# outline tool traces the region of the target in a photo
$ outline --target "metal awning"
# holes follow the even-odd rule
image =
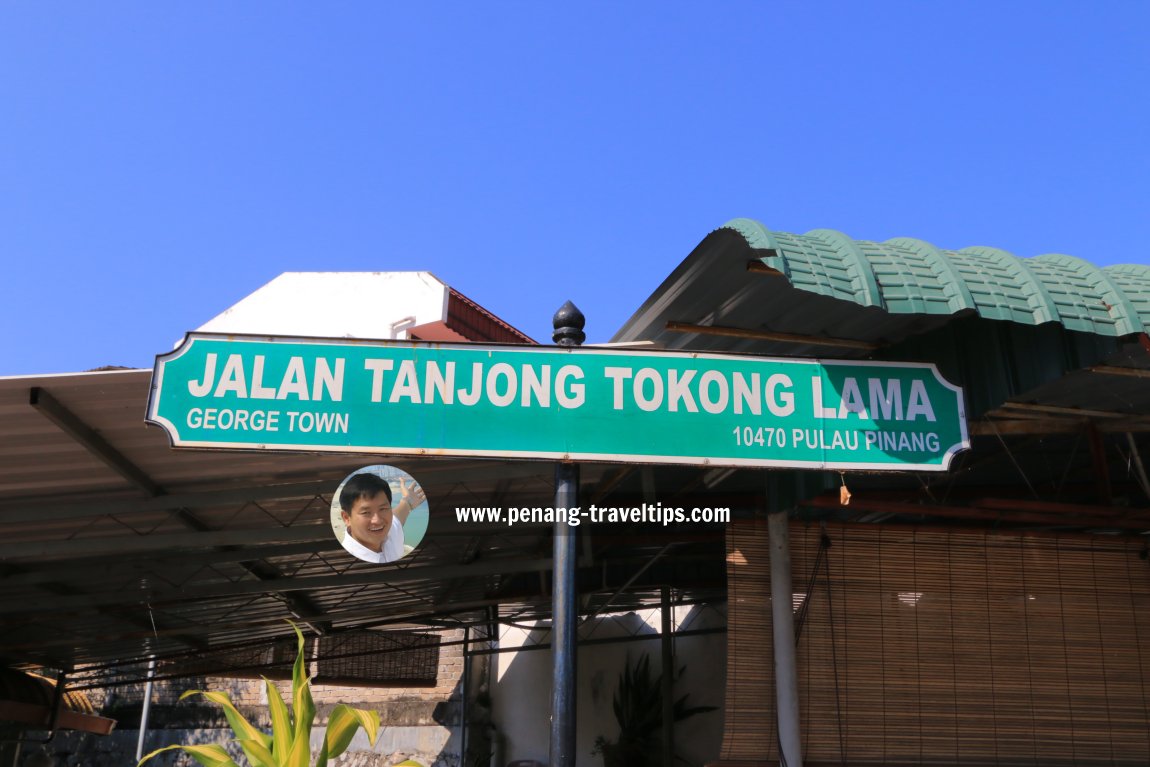
[[[898,238],[879,243],[852,239],[837,231],[822,228],[802,235],[771,231],[755,220],[736,218],[708,235],[613,337],[612,342],[656,341],[669,348],[707,348],[785,356],[868,357],[903,340],[934,330],[955,320],[971,316],[1033,327],[1054,322],[1071,331],[1112,339],[1144,332],[1150,321],[1150,266],[1130,264],[1100,268],[1072,256],[1053,254],[1023,259],[999,249],[978,246],[950,252],[913,238]]]
[[[734,219],[705,237],[659,286],[611,340],[617,343],[647,342],[669,349],[809,358],[920,361],[936,363],[945,378],[964,387],[974,449],[959,456],[947,476],[930,477],[908,474],[799,477],[791,494],[818,514],[864,520],[945,518],[976,523],[1059,525],[1059,521],[1106,529],[1149,530],[1150,485],[1140,457],[1150,445],[1150,305],[1150,265],[1097,266],[1063,254],[1022,259],[998,249],[979,247],[950,252],[908,237],[868,243],[825,228],[800,235],[772,231],[750,219]],[[838,504],[841,480],[856,490],[850,509]],[[1127,508],[1119,525],[1110,504]]]
[[[30,664],[68,670],[83,666],[105,670],[145,659],[222,658],[232,649],[285,637],[288,617],[327,637],[367,629],[487,624],[493,620],[550,617],[551,526],[545,524],[508,527],[455,520],[456,506],[553,505],[554,465],[547,463],[432,458],[395,460],[363,455],[171,450],[164,432],[143,425],[151,371],[121,370],[0,379],[0,665]],[[824,232],[799,236],[763,235],[740,223],[709,234],[616,335],[615,341],[772,356],[926,360],[936,362],[946,377],[966,384],[974,446],[947,475],[859,474],[843,478],[825,473],[584,465],[582,495],[600,504],[707,499],[745,513],[762,512],[765,502],[799,509],[807,518],[937,520],[1118,530],[1150,529],[1150,485],[1140,473],[1140,456],[1150,443],[1150,342],[1142,332],[1125,333],[1150,305],[1143,267],[1114,267],[1102,272],[1124,295],[1122,312],[1097,309],[1110,293],[1088,296],[1077,320],[1070,320],[1076,299],[1054,299],[1059,321],[1043,322],[1032,298],[995,303],[1003,313],[1031,308],[1030,319],[992,315],[990,298],[965,306],[944,290],[929,302],[914,304],[912,292],[945,282],[938,271],[950,256],[904,242],[853,244]],[[724,597],[723,526],[687,528],[580,529],[579,588],[584,612],[658,603],[660,585],[671,585],[680,602]],[[370,565],[351,558],[335,540],[328,522],[331,493],[347,474],[367,464],[390,462],[420,480],[433,511],[425,545],[396,564]],[[845,478],[856,495],[849,508],[838,505],[838,486]],[[880,268],[880,250],[901,277],[899,283]],[[851,278],[835,288],[830,278],[841,267]],[[897,259],[933,266],[921,275]],[[864,290],[866,264],[876,289]]]
[[[456,506],[554,505],[553,463],[446,459],[385,459],[380,456],[172,450],[164,431],[144,425],[151,370],[116,370],[65,375],[0,378],[0,662],[63,669],[107,667],[148,658],[224,657],[216,652],[273,640],[291,632],[284,619],[300,621],[324,636],[359,630],[476,624],[500,617],[550,617],[551,525],[504,526],[455,520]],[[329,521],[332,492],[348,473],[374,463],[392,463],[418,479],[427,494],[432,514],[424,545],[395,564],[373,566],[350,557],[335,539]],[[665,558],[612,604],[617,607],[658,600],[658,583],[674,583],[684,599],[722,594],[722,529],[693,532],[677,545],[678,559]],[[581,545],[586,606],[593,610],[673,539],[671,530],[636,534],[623,528],[606,535],[585,533]],[[698,481],[699,473],[670,470],[644,473],[626,467],[589,465],[583,468],[582,484],[589,497],[608,498],[640,485],[682,488]]]

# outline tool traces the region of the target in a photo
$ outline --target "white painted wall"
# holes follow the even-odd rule
[[[493,719],[504,740],[502,767],[511,761],[532,759],[548,764],[551,679],[551,652],[547,649],[498,654],[495,666],[496,684],[493,693]],[[676,751],[693,766],[717,759],[721,747],[726,671],[726,633],[675,639],[676,667],[686,667],[675,687],[676,697],[689,693],[689,705],[715,705],[719,710],[689,718],[676,726]],[[579,647],[577,659],[576,767],[602,767],[601,757],[590,755],[596,736],[603,735],[612,740],[619,733],[612,709],[612,697],[628,654],[635,660],[648,653],[653,676],[661,670],[660,640],[656,637],[645,641]],[[635,634],[658,635],[661,618],[658,608],[640,613],[617,614],[580,626],[580,638],[620,637]],[[682,630],[725,627],[725,605],[717,608],[677,608],[673,623]],[[519,647],[550,638],[547,628],[533,632],[508,627],[500,641],[501,648]]]
[[[405,339],[408,327],[446,320],[449,287],[429,272],[288,272],[279,276],[199,328],[203,332],[373,339]]]

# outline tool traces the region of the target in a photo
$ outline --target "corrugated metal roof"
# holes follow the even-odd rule
[[[1033,325],[1059,321],[1066,329],[1114,337],[1143,332],[1150,321],[1150,265],[1097,266],[1076,257],[1052,253],[1024,259],[997,248],[971,247],[956,251],[944,250],[922,240],[898,237],[881,243],[853,239],[835,230],[817,229],[802,235],[771,231],[755,220],[739,217],[720,227],[739,233],[765,266],[784,275],[793,287],[816,294],[898,314],[952,315],[967,309],[985,318]]]
[[[390,458],[372,455],[170,449],[166,433],[143,423],[151,370],[124,370],[51,376],[0,378],[0,665],[23,663],[69,670],[87,666],[87,679],[71,673],[69,686],[92,684],[115,662],[156,656],[162,659],[268,643],[291,632],[284,620],[289,616],[330,633],[485,619],[487,609],[547,615],[551,596],[541,580],[551,568],[551,524],[459,522],[455,507],[520,505],[543,508],[554,504],[554,465],[550,462],[431,458]],[[341,547],[330,525],[330,502],[339,482],[356,468],[390,462],[419,480],[429,500],[430,522],[422,545],[398,563],[377,566],[356,560]],[[646,531],[633,540],[624,525],[583,548],[581,556],[594,557],[597,585],[582,592],[593,606],[629,577],[634,561],[646,562],[668,544],[671,530]],[[721,530],[714,526],[703,540],[648,573],[686,591],[699,581],[698,571],[723,575]],[[615,467],[585,465],[581,473],[585,489],[596,488],[621,470]],[[59,426],[59,414],[65,411],[83,434],[83,440]],[[657,603],[660,591],[644,581],[642,598]],[[596,498],[627,489],[615,479]],[[689,480],[681,469],[667,469],[678,482]],[[45,404],[53,401],[57,420],[45,416]],[[637,493],[640,475],[629,478]]]

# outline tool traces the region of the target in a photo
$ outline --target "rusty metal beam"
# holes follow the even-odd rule
[[[665,326],[668,331],[769,341],[871,351],[881,348],[880,344],[856,340],[773,332],[724,326],[708,326],[676,321],[668,321]]]
[[[972,521],[990,521],[1048,526],[1101,528],[1142,531],[1150,530],[1150,517],[1136,518],[1099,515],[1094,516],[1010,511],[975,507],[963,507],[927,504],[912,504],[868,499],[857,493],[851,499],[849,510],[897,515],[944,518]],[[836,493],[832,495],[821,495],[803,502],[804,506],[827,509],[840,509],[839,497]]]
[[[984,497],[975,499],[971,505],[980,508],[1010,511],[1027,511],[1086,516],[1111,517],[1120,517],[1129,516],[1131,511],[1141,511],[1146,512],[1150,510],[1138,510],[1124,509],[1111,506],[1104,506],[1081,504],[1073,504],[1029,499],[1013,498],[988,498]]]
[[[785,277],[785,274],[779,270],[773,268],[766,265],[760,260],[749,260],[746,265],[746,270],[751,273],[761,274],[767,276],[781,276]],[[772,256],[776,255],[774,251],[768,251]]]
[[[1031,403],[1006,401],[1000,406],[999,410],[1014,410],[1046,413],[1081,418],[1127,419],[1139,417],[1140,414],[1126,412],[1098,410]]]
[[[1150,420],[1138,418],[1121,421],[1113,418],[1092,422],[1086,419],[1060,418],[1046,418],[1026,416],[1001,420],[985,419],[969,422],[968,429],[969,436],[1020,435],[1030,435],[1034,436],[1082,433],[1087,423],[1094,423],[1095,428],[1103,434],[1122,432],[1144,433],[1150,431]]]
[[[1124,376],[1142,378],[1150,378],[1150,370],[1133,368],[1129,368],[1107,365],[1096,365],[1089,368],[1090,372],[1108,375]]]

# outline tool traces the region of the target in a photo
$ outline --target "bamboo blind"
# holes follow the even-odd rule
[[[775,729],[767,723],[774,722],[773,653],[770,616],[769,549],[766,521],[732,521],[727,532],[728,608],[728,660],[722,755],[724,762],[762,760],[775,753]]]
[[[1144,541],[1130,537],[1051,535],[859,525],[829,526],[830,545],[809,596],[805,595],[820,547],[820,529],[791,526],[795,604],[809,598],[798,647],[804,761],[808,764],[972,765],[1150,765],[1150,644],[1150,567],[1143,557]],[[723,761],[750,762],[776,759],[766,525],[736,523],[728,533],[730,673]]]

